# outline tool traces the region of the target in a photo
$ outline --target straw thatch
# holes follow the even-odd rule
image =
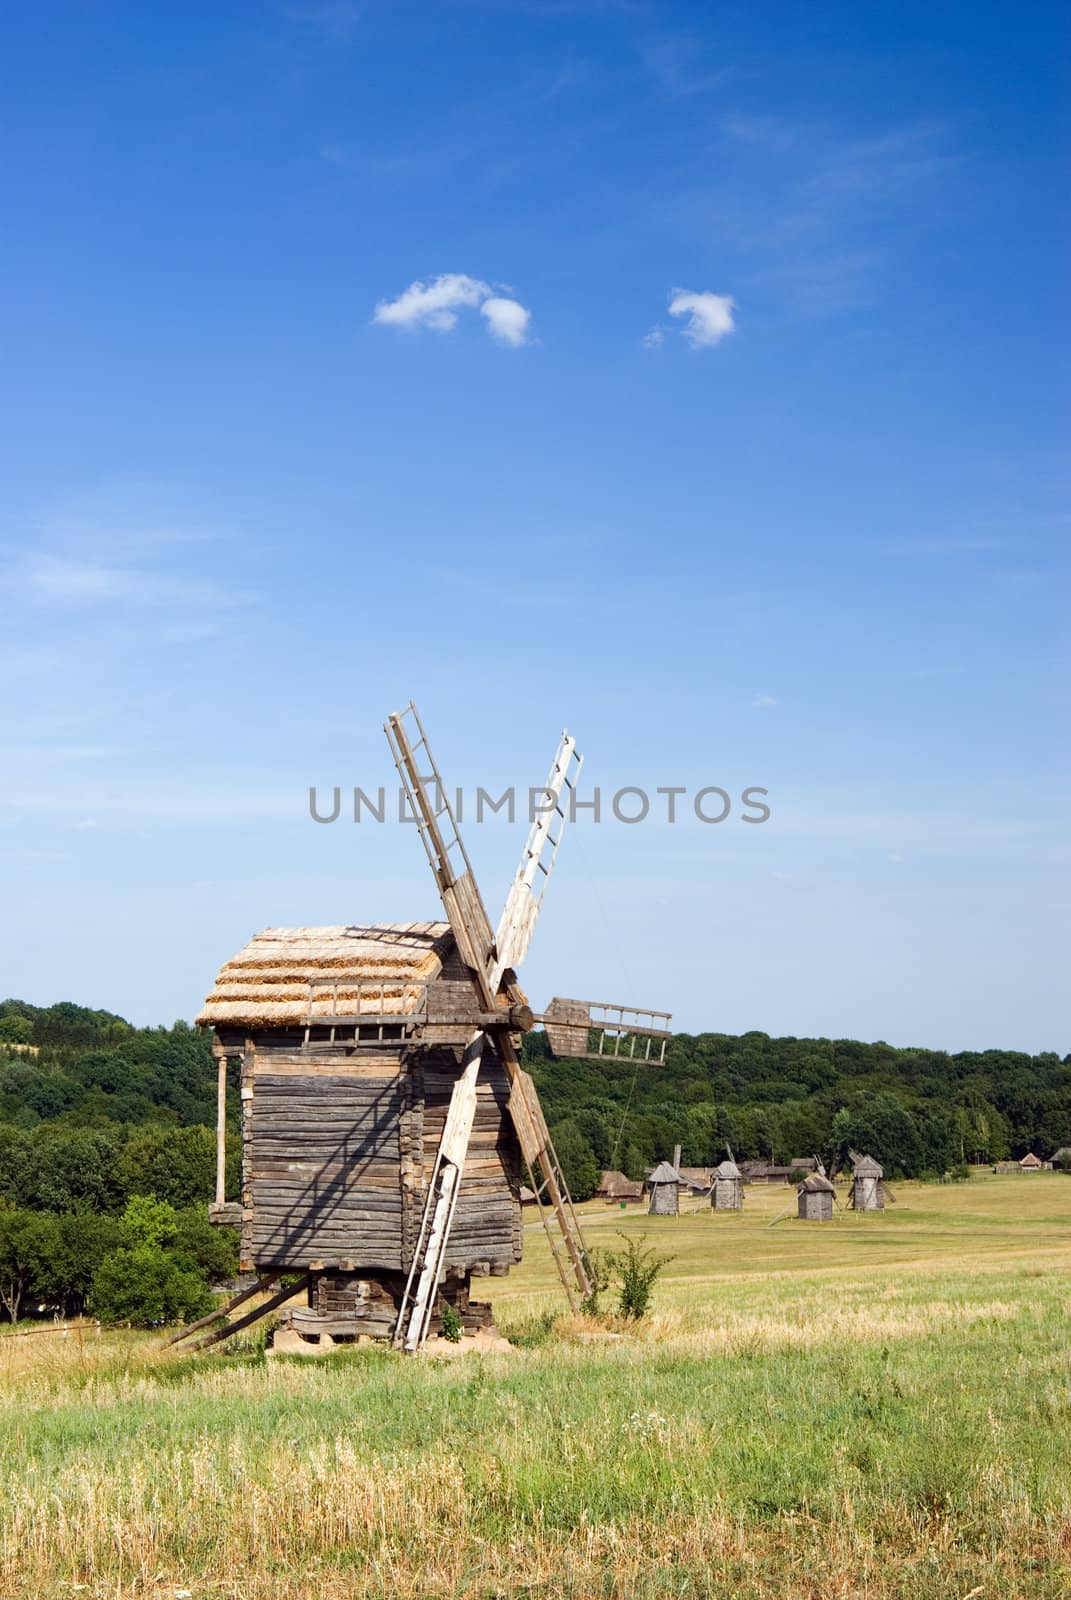
[[[203,1024],[287,1025],[305,1023],[309,1018],[364,1013],[403,1016],[416,1011],[425,985],[439,975],[450,938],[449,926],[441,921],[386,925],[265,929],[223,966],[196,1022]]]
[[[642,1199],[643,1189],[642,1181],[629,1180],[623,1172],[615,1169],[608,1169],[603,1171],[598,1185],[595,1191],[595,1197],[609,1200],[634,1199]]]
[[[649,1214],[677,1215],[679,1211],[679,1192],[682,1178],[675,1167],[668,1162],[663,1161],[649,1175],[647,1181],[650,1192]]]
[[[682,1175],[668,1162],[664,1161],[651,1171],[647,1179],[648,1185],[671,1184],[680,1184]]]
[[[798,1217],[807,1220],[832,1220],[835,1187],[830,1180],[817,1173],[812,1173],[800,1183],[797,1190],[798,1200]]]

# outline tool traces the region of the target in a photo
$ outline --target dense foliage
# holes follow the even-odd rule
[[[66,1003],[42,1009],[11,1000],[0,1003],[0,1305],[11,1319],[41,1308],[71,1315],[87,1309],[107,1320],[151,1323],[194,1314],[206,1307],[207,1283],[232,1276],[238,1264],[234,1233],[209,1225],[205,1205],[214,1193],[216,1073],[208,1038],[182,1021],[170,1028],[136,1029],[119,1016]],[[229,1193],[237,1190],[240,1143],[236,1131],[228,1136]]]
[[[99,1300],[119,1314],[123,1283],[136,1278],[163,1317],[198,1298],[184,1274],[201,1282],[233,1272],[233,1234],[209,1228],[203,1213],[214,1187],[215,1069],[207,1036],[180,1021],[170,1028],[138,1029],[111,1013],[63,1003],[42,1009],[12,999],[0,1003],[0,1303],[47,1303],[71,1312]],[[663,1066],[550,1059],[543,1034],[527,1035],[525,1049],[570,1187],[578,1200],[590,1196],[602,1168],[613,1166],[636,1178],[680,1144],[684,1164],[713,1165],[730,1144],[737,1158],[756,1157],[783,1164],[816,1152],[835,1165],[852,1145],[879,1158],[889,1177],[945,1174],[966,1161],[992,1162],[1034,1151],[1044,1158],[1071,1144],[1071,1058],[993,1050],[958,1054],[845,1040],[774,1038],[755,1033],[675,1035]],[[149,1196],[177,1215],[176,1232],[165,1240],[130,1242],[130,1201]],[[240,1152],[237,1130],[239,1095],[229,1095],[228,1194],[237,1193]],[[126,1250],[102,1276],[104,1261]]]
[[[754,1032],[743,1035],[675,1035],[663,1066],[551,1059],[543,1034],[528,1035],[524,1047],[565,1172],[578,1199],[592,1193],[592,1173],[611,1166],[637,1178],[681,1144],[683,1164],[706,1165],[721,1160],[729,1144],[738,1159],[757,1158],[788,1165],[795,1157],[820,1154],[829,1165],[844,1161],[849,1146],[874,1154],[890,1177],[943,1174],[964,1161],[993,1162],[1033,1151],[1044,1159],[1071,1142],[1071,1057],[997,1050],[956,1054],[849,1040],[777,1038]]]

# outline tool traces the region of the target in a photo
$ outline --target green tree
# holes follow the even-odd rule
[[[212,1308],[213,1295],[198,1274],[185,1269],[166,1252],[148,1245],[141,1245],[135,1248],[119,1248],[105,1256],[93,1277],[89,1298],[90,1309],[103,1321],[144,1327],[194,1319]]]
[[[15,1014],[10,1014],[0,1017],[0,1044],[14,1044],[23,1045],[32,1043],[34,1030],[32,1022],[28,1018]]]
[[[188,1270],[197,1272],[212,1282],[218,1282],[235,1277],[238,1270],[239,1240],[237,1230],[230,1227],[212,1225],[203,1207],[188,1207],[176,1213],[173,1233],[168,1246],[169,1252],[178,1263]]]
[[[93,1278],[105,1256],[124,1244],[122,1224],[117,1217],[84,1211],[62,1215],[56,1218],[58,1236],[57,1247],[48,1272],[47,1283],[49,1295],[59,1303],[65,1315],[72,1316],[84,1310]]]
[[[55,1218],[19,1209],[0,1210],[0,1301],[12,1322],[18,1321],[20,1309],[27,1295],[44,1289],[50,1277],[53,1262],[58,1250],[58,1230]]]
[[[215,1133],[206,1126],[168,1128],[149,1127],[134,1134],[124,1148],[117,1167],[117,1180],[126,1195],[147,1194],[167,1201],[177,1209],[198,1203],[207,1203],[214,1195],[216,1154]]]
[[[159,1248],[171,1242],[176,1230],[176,1210],[168,1201],[162,1201],[151,1195],[135,1194],[129,1199],[123,1211],[121,1221],[123,1232],[130,1247],[135,1249],[140,1247]]]
[[[571,1197],[576,1201],[586,1200],[593,1194],[599,1179],[599,1170],[592,1149],[574,1120],[567,1120],[556,1125],[552,1132],[552,1139]]]

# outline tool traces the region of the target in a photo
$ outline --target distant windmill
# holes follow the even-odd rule
[[[447,922],[265,930],[223,968],[198,1020],[215,1028],[219,1077],[219,1161],[213,1221],[241,1224],[241,1262],[266,1288],[284,1274],[300,1272],[309,1307],[287,1312],[294,1332],[321,1343],[373,1333],[411,1351],[421,1348],[441,1301],[453,1302],[470,1327],[491,1316],[468,1297],[472,1275],[505,1272],[521,1255],[521,1162],[526,1163],[558,1272],[572,1307],[591,1292],[588,1252],[532,1079],[520,1064],[520,1036],[541,1022],[553,1053],[588,1059],[665,1060],[669,1013],[555,998],[542,1016],[534,1014],[517,983],[570,809],[567,799],[582,765],[573,739],[564,733],[497,929],[493,931],[416,708],[411,704],[384,728],[445,909]],[[241,1206],[224,1202],[223,1169],[227,1061],[241,1061],[243,1168]],[[293,1293],[290,1286],[274,1294],[268,1309]]]
[[[896,1201],[884,1180],[883,1167],[871,1156],[850,1152],[853,1165],[850,1202],[851,1208],[857,1211],[871,1211],[883,1209],[887,1200]]]
[[[715,1168],[714,1179],[711,1190],[711,1209],[738,1211],[742,1209],[744,1199],[742,1174],[734,1159],[730,1146],[726,1144],[727,1157]]]

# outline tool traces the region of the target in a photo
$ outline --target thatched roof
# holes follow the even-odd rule
[[[735,1162],[727,1158],[720,1163],[715,1170],[715,1177],[724,1180],[737,1180],[741,1178],[741,1172]]]
[[[812,1173],[805,1178],[799,1186],[797,1192],[816,1193],[828,1193],[835,1194],[835,1187],[829,1179],[817,1173]]]
[[[883,1177],[883,1168],[874,1158],[867,1154],[860,1157],[853,1163],[853,1177]]]
[[[266,929],[254,936],[247,946],[223,966],[196,1022],[203,1024],[293,1025],[318,1017],[379,1013],[381,984],[383,1014],[402,1016],[417,1009],[422,987],[439,974],[451,937],[448,924],[441,921],[387,925]],[[373,993],[359,991],[359,986],[375,984]]]
[[[1043,1164],[1039,1157],[1034,1152],[1028,1152],[1019,1162],[1020,1167],[1026,1169],[1037,1169],[1041,1168]]]
[[[654,1185],[666,1183],[674,1183],[678,1184],[682,1181],[680,1173],[668,1162],[662,1161],[649,1175],[647,1180],[648,1184]]]

